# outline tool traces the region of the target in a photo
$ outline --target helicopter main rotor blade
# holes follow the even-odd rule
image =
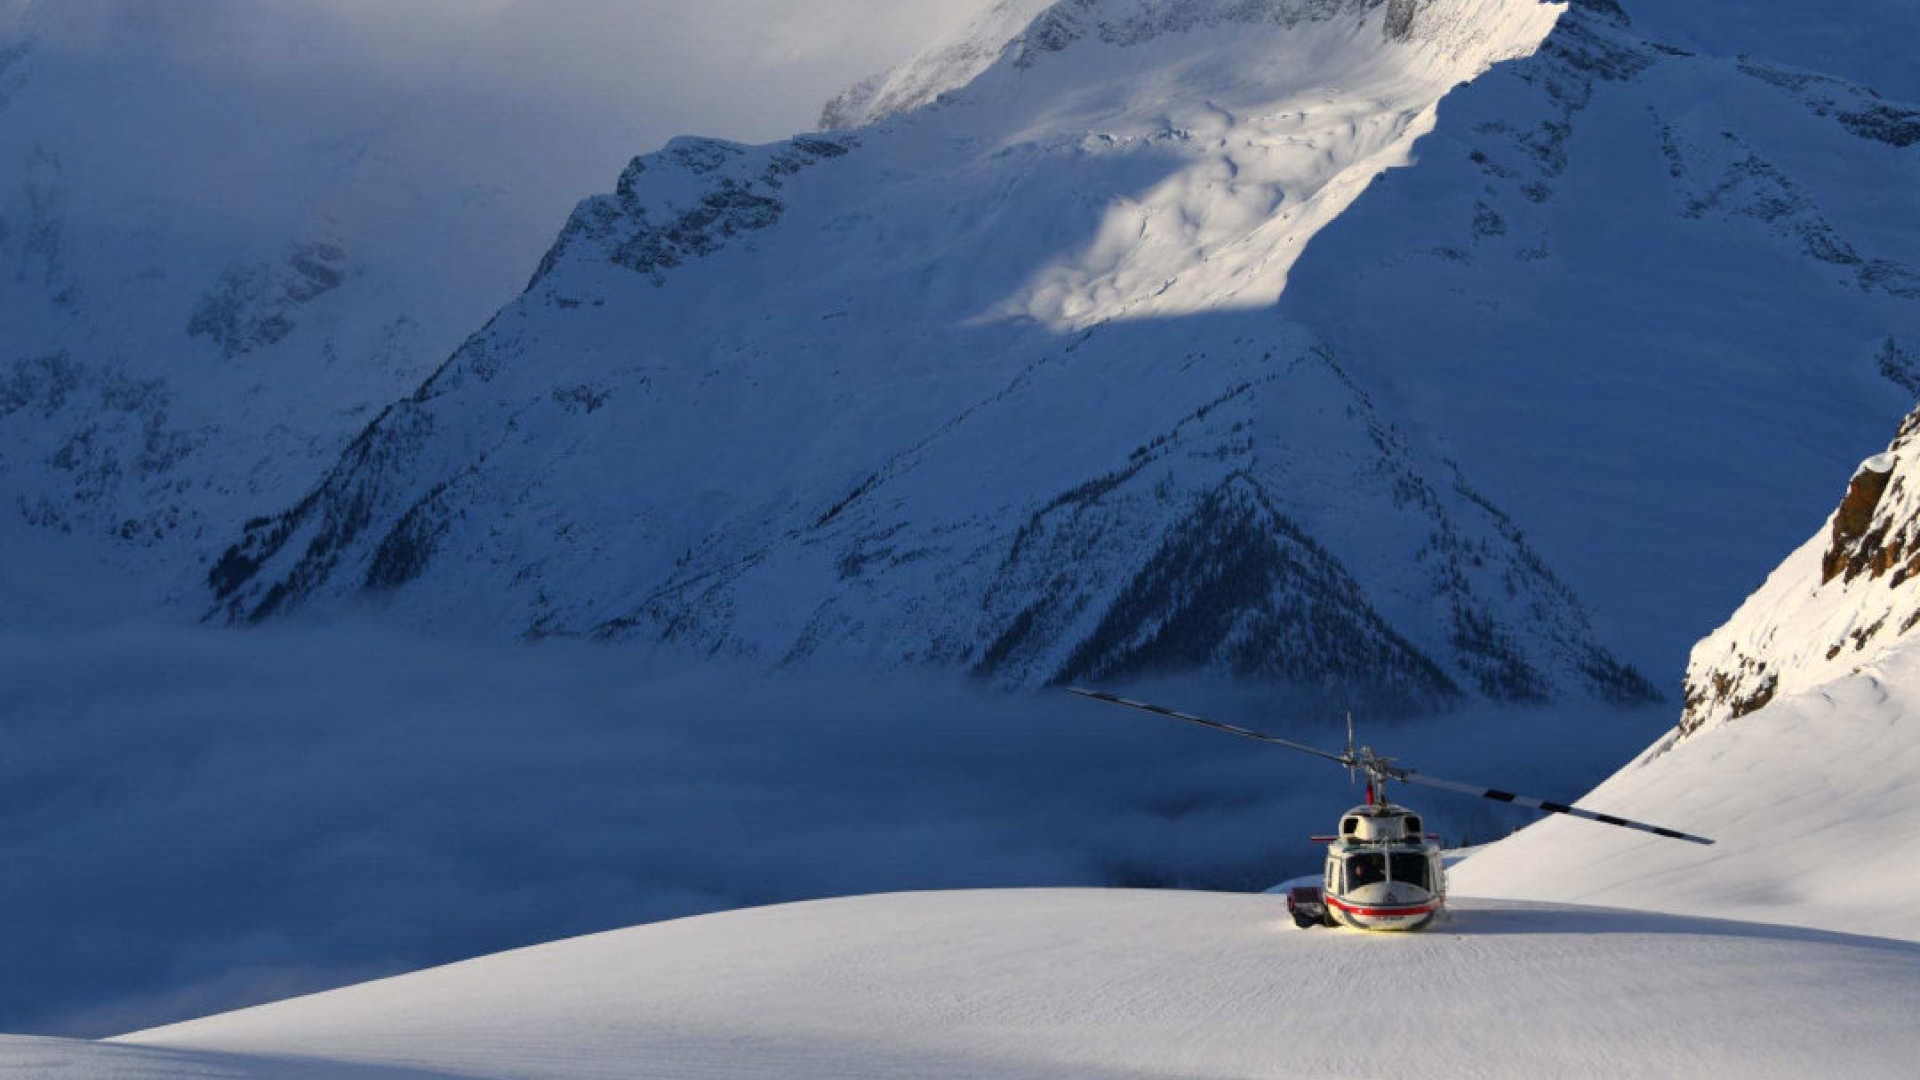
[[[1412,770],[1396,769],[1390,774],[1392,779],[1489,799],[1532,807],[1552,813],[1562,814],[1703,845],[1713,845],[1714,840],[1663,827],[1588,810],[1578,807],[1495,789],[1455,782],[1421,774]]]
[[[1336,762],[1351,768],[1359,764],[1353,757],[1328,752],[1259,732],[1150,704],[1126,699],[1100,691],[1075,687],[1065,687],[1067,691],[1081,696],[1172,718],[1266,743],[1277,745]]]

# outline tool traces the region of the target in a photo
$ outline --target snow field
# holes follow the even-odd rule
[[[1920,932],[1920,743],[1913,726],[1920,709],[1920,648],[1907,642],[1864,670],[1673,743],[1670,736],[1580,801],[1582,806],[1694,831],[1718,841],[1707,850],[1569,820],[1546,819],[1464,861],[1451,875],[1455,893],[1607,905],[1792,924],[1917,941]]]
[[[139,1047],[394,1067],[470,1077],[1225,1076],[1443,1076],[1528,1077],[1893,1075],[1920,1050],[1911,1017],[1920,1006],[1920,949],[1910,944],[1724,921],[1523,903],[1467,902],[1439,930],[1410,936],[1293,929],[1278,898],[1204,893],[1044,890],[901,894],[808,903],[709,916],[573,940],[125,1037]]]

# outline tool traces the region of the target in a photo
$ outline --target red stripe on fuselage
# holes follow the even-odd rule
[[[1362,907],[1348,904],[1327,893],[1324,897],[1325,902],[1349,914],[1361,917],[1373,918],[1411,916],[1431,913],[1437,909],[1437,903],[1431,903],[1406,907],[1380,908]]]

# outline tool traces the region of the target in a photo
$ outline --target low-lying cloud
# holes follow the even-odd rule
[[[1006,695],[946,678],[671,672],[643,666],[626,652],[574,645],[510,648],[423,643],[377,633],[78,632],[0,637],[0,832],[9,866],[0,886],[0,1031],[101,1035],[555,938],[654,920],[795,899],[905,889],[1048,885],[1132,885],[1256,889],[1318,865],[1308,838],[1356,797],[1338,768],[1058,693]],[[1666,727],[1668,715],[1470,713],[1362,731],[1436,773],[1565,796],[1582,792]],[[1146,691],[1321,743],[1343,737],[1329,708],[1196,684]],[[1489,837],[1515,819],[1496,806],[1440,795],[1418,801],[1451,839]],[[1328,719],[1306,727],[1283,719],[1297,707]]]

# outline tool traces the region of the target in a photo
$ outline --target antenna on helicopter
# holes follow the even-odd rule
[[[1346,753],[1336,754],[1253,730],[1086,688],[1066,687],[1070,693],[1211,728],[1340,763],[1348,769],[1350,777],[1357,769],[1368,776],[1368,803],[1386,802],[1385,788],[1388,781],[1410,783],[1528,807],[1703,845],[1715,843],[1709,838],[1531,796],[1443,779],[1393,764],[1394,759],[1382,757],[1369,747],[1354,748],[1351,712]]]

